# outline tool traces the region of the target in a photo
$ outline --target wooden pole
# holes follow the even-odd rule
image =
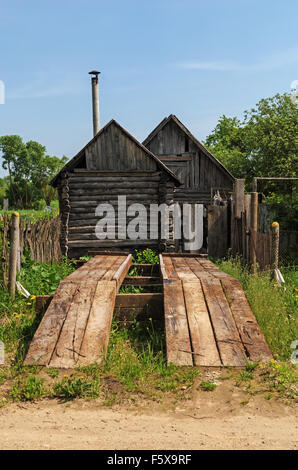
[[[257,241],[258,219],[258,193],[256,192],[252,192],[251,195],[251,228],[250,232],[251,238],[251,261],[252,273],[255,274],[257,270],[257,264],[256,247]]]
[[[9,269],[9,292],[13,300],[15,297],[16,280],[17,270],[17,262],[19,247],[19,215],[16,211],[12,215],[12,222],[11,229],[10,246]]]
[[[8,262],[8,251],[7,244],[8,224],[8,216],[7,212],[4,213],[3,223],[3,227],[2,248],[2,265],[3,281],[3,285],[6,290],[8,286],[7,272]]]
[[[236,179],[234,185],[234,191],[235,211],[235,218],[240,219],[242,218],[241,214],[243,213],[244,209],[244,195],[245,183],[245,179]]]
[[[273,222],[272,225],[272,277],[273,279],[275,273],[278,268],[279,252],[279,223],[277,222]]]

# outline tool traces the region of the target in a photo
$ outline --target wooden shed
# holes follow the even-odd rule
[[[106,126],[102,128],[78,154],[67,163],[51,182],[51,185],[58,188],[59,202],[61,218],[61,252],[69,257],[76,257],[86,255],[93,250],[112,249],[131,250],[135,248],[141,249],[147,246],[160,251],[171,250],[171,240],[152,239],[142,240],[119,239],[117,235],[119,230],[117,209],[118,196],[126,195],[127,205],[134,203],[142,203],[147,209],[151,203],[173,203],[175,187],[179,187],[181,183],[178,177],[159,159],[147,148],[139,142],[113,119]],[[96,237],[95,228],[99,218],[95,213],[96,207],[101,203],[111,203],[115,209],[115,231],[116,235],[115,239],[100,240]],[[129,216],[124,223],[129,223]]]
[[[216,191],[227,192],[233,189],[234,178],[231,174],[192,134],[181,122],[175,115],[171,114],[160,123],[148,136],[142,144],[152,152],[178,177],[182,184],[175,192],[175,201],[180,202],[186,202],[201,203],[206,205],[210,204],[212,197]]]

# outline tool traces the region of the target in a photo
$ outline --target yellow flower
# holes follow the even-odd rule
[[[29,302],[27,302],[27,305],[31,305],[31,303]]]
[[[65,373],[64,378],[68,378],[70,376],[66,374]]]
[[[13,315],[17,316],[19,314],[17,312],[13,312]]]
[[[37,296],[33,295],[31,296],[31,300],[33,300],[37,298],[35,297]]]
[[[152,321],[152,318],[150,316],[149,321]]]

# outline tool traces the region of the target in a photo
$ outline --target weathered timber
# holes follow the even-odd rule
[[[193,365],[192,353],[188,327],[187,317],[181,280],[164,280],[164,303],[165,323],[166,337],[167,359],[168,363],[172,363],[176,365]]]

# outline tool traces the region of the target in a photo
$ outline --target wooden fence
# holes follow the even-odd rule
[[[252,266],[254,270],[257,265],[259,269],[266,270],[271,269],[273,261],[272,232],[271,223],[273,221],[268,207],[264,204],[258,204],[258,193],[245,194],[244,189],[244,180],[236,180],[233,196],[224,206],[210,206],[208,209],[208,255],[217,258],[222,258],[226,256],[230,247],[232,256],[240,256],[245,263]],[[279,234],[279,257],[280,263],[293,266],[297,264],[298,248],[298,232],[281,230]]]
[[[23,255],[25,249],[29,250],[31,259],[37,262],[42,262],[49,263],[54,260],[61,261],[61,253],[59,240],[60,236],[60,218],[46,218],[33,223],[27,222],[26,220],[20,219],[19,228],[19,244],[17,269],[19,270],[21,266],[21,262]],[[1,222],[2,265],[3,281],[5,287],[8,283],[9,255],[9,243],[12,218],[5,213]]]

